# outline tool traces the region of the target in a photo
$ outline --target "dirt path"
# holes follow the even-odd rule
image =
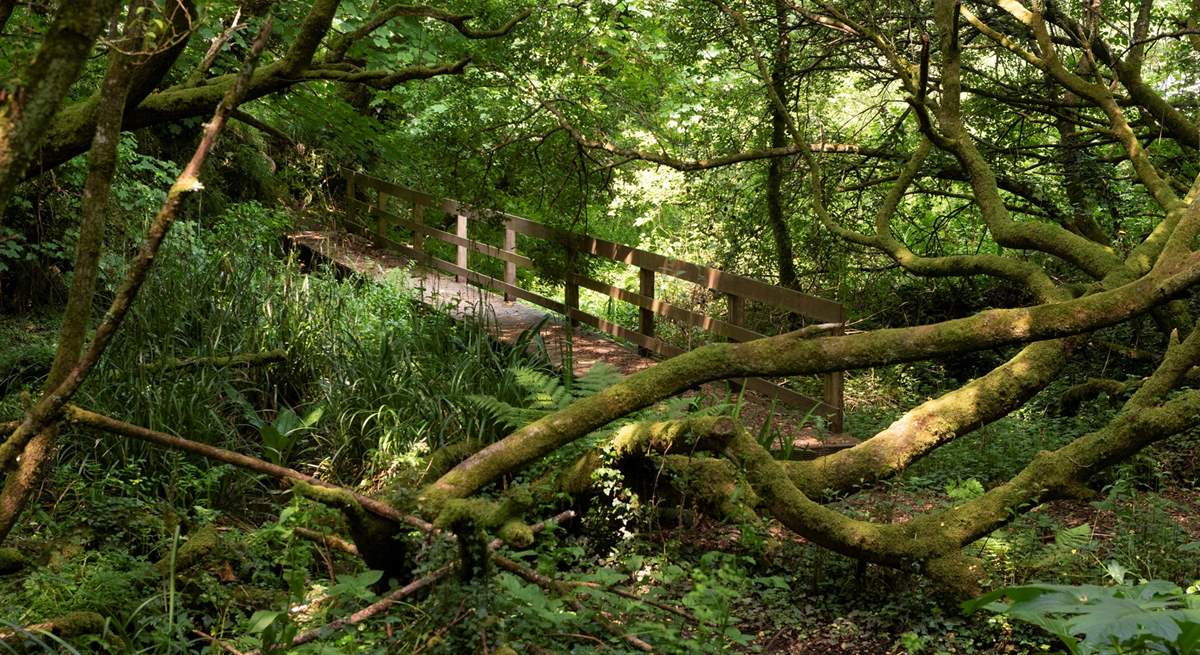
[[[541,324],[539,331],[551,361],[565,361],[567,328],[563,317],[533,306],[504,300],[502,296],[428,269],[413,266],[403,256],[378,247],[358,235],[328,230],[306,230],[289,234],[288,241],[293,245],[340,267],[382,283],[398,283],[415,290],[424,302],[459,319],[482,322],[501,341],[512,343],[524,332]],[[795,457],[810,456],[844,448],[858,442],[853,437],[843,434],[823,434],[803,424],[803,414],[784,407],[771,408],[771,402],[755,393],[745,393],[741,419],[756,433],[768,419],[779,434],[778,446],[791,439]],[[602,360],[627,375],[654,365],[658,360],[646,357],[600,333],[579,325],[571,332],[573,371],[580,375]],[[721,398],[730,395],[730,385],[722,382],[704,385],[708,397]]]

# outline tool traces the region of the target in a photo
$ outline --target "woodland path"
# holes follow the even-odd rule
[[[402,255],[376,245],[364,237],[348,232],[329,229],[311,229],[290,233],[287,238],[290,244],[301,251],[302,259],[308,262],[325,261],[344,271],[354,273],[382,284],[400,284],[415,291],[422,302],[458,319],[481,322],[500,341],[513,344],[523,332],[541,324],[539,331],[550,362],[563,362],[567,343],[565,318],[560,315],[516,301],[506,301],[503,296],[470,284],[457,281],[453,276],[415,265]],[[768,420],[779,435],[777,450],[789,439],[792,443],[792,457],[812,457],[854,445],[859,440],[847,434],[821,434],[810,427],[802,426],[803,412],[778,405],[772,409],[770,400],[752,392],[745,392],[741,419],[755,432]],[[598,362],[605,362],[626,376],[655,364],[658,360],[645,356],[586,326],[576,326],[572,332],[571,349],[574,373],[582,374]],[[711,383],[703,387],[708,398],[726,398],[737,390],[728,383]]]

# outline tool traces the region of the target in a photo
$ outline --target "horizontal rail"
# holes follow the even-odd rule
[[[766,336],[738,324],[743,320],[747,298],[824,323],[845,323],[845,308],[839,303],[720,270],[590,236],[573,234],[518,216],[490,210],[482,210],[457,201],[440,198],[379,179],[348,171],[347,197],[350,213],[374,219],[373,224],[353,221],[352,228],[386,248],[390,248],[466,282],[502,291],[506,300],[522,299],[634,344],[644,353],[673,357],[686,351],[654,336],[654,316],[659,316],[736,341],[748,341]],[[639,293],[581,275],[565,274],[566,302],[560,302],[516,285],[516,267],[535,269],[536,261],[516,252],[516,233],[562,245],[562,249],[639,268]],[[823,400],[817,400],[760,378],[741,380],[747,389],[797,408],[817,411],[832,418],[833,431],[841,431],[843,408],[842,373],[824,374]],[[654,297],[654,275],[668,275],[726,295],[730,302],[729,315],[725,320],[686,309]],[[586,312],[578,308],[578,290],[580,286],[639,308],[639,330],[634,330]],[[473,219],[504,227],[503,247],[469,238],[467,225]],[[504,280],[468,268],[467,252],[476,252],[505,263]],[[426,236],[457,246],[456,263],[437,258],[424,249]],[[444,225],[456,225],[456,234],[424,223],[426,208],[436,208],[448,215]],[[387,210],[387,196],[410,203],[411,219]],[[396,227],[412,231],[412,246],[390,237]],[[376,192],[377,202],[359,200],[357,189],[370,189]]]
[[[504,226],[517,232],[538,238],[560,241],[593,256],[647,269],[700,285],[708,289],[742,297],[790,311],[820,322],[843,322],[845,318],[844,308],[840,303],[709,267],[664,256],[630,246],[588,236],[579,236],[521,217],[497,211],[479,209],[454,200],[440,200],[432,196],[357,173],[351,173],[359,185],[397,197],[440,209],[450,214],[482,219],[488,217],[501,220]]]
[[[589,278],[574,275],[569,278],[580,286],[651,311],[657,315],[698,327],[717,335],[726,337],[736,341],[748,341],[761,338],[765,335],[707,315],[677,307],[665,301],[658,300]]]

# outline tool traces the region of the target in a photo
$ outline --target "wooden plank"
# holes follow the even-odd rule
[[[572,320],[585,324],[614,336],[625,340],[655,353],[670,357],[681,354],[686,351],[681,349],[654,337],[650,337],[577,309],[571,309],[569,316]]]
[[[639,292],[641,296],[648,298],[653,299],[655,295],[655,272],[651,269],[644,269],[639,269]],[[652,309],[641,307],[639,309],[639,332],[649,337],[654,337],[655,331],[654,318],[655,314]],[[644,355],[649,355],[648,351],[640,353]]]
[[[468,247],[462,243],[468,241],[468,217],[462,214],[456,215],[456,235],[461,241],[456,247],[456,265],[463,269],[469,269]],[[466,282],[466,276],[459,276],[459,282]]]
[[[422,204],[436,206],[439,200],[434,196],[359,173],[355,172],[351,174],[359,186],[373,189],[377,191]]]
[[[699,327],[709,332],[738,341],[748,341],[766,336],[757,332],[737,326],[720,319],[681,308],[665,301],[655,299],[589,278],[576,276],[576,282],[581,286],[650,311],[656,314],[678,322]]]
[[[516,231],[506,226],[504,230],[503,248],[503,252],[508,255],[516,256]],[[505,258],[504,271],[504,282],[509,285],[516,286],[517,263],[512,259]],[[504,298],[508,302],[514,301],[516,297],[506,292]]]

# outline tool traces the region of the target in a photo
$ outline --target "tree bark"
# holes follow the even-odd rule
[[[132,70],[134,62],[118,48],[113,48],[100,92],[101,102],[88,162],[89,168],[83,191],[80,232],[77,244],[73,279],[58,340],[56,355],[43,392],[48,394],[61,385],[78,362],[90,320],[109,205],[111,184],[115,174],[120,131],[128,93],[133,81]],[[42,428],[25,448],[16,471],[6,476],[0,494],[0,543],[4,540],[15,525],[34,487],[43,477],[45,468],[53,456],[58,428],[55,422]],[[140,39],[142,20],[135,17],[128,25],[122,47],[133,47]]]
[[[118,0],[80,0],[62,5],[54,22],[16,88],[8,93],[0,110],[0,218],[6,208],[16,186],[23,178],[40,149],[70,87],[77,79],[92,48],[118,4]]]
[[[766,199],[768,219],[775,242],[780,286],[796,289],[798,283],[791,235],[782,200],[782,189],[787,159],[780,157],[769,159],[766,186]],[[784,0],[775,0],[775,14],[777,35],[770,82],[778,98],[786,98],[786,85],[790,52],[790,40],[787,22],[789,15]],[[771,118],[771,149],[781,149],[788,145],[787,128],[787,118],[775,102],[769,102]]]
[[[27,411],[22,423],[0,446],[0,466],[10,471],[15,463],[19,466],[17,472],[10,472],[0,493],[0,538],[6,537],[16,522],[30,491],[40,479],[40,469],[52,455],[55,430],[63,409],[101,358],[139,292],[181,205],[184,195],[202,187],[198,178],[200,170],[231,112],[243,99],[250,78],[270,34],[272,18],[268,15],[249,53],[242,71],[216,109],[212,119],[206,126],[200,143],[180,175],[148,229],[145,243],[131,264],[109,308],[81,357],[76,348],[74,365],[67,366],[61,382],[48,389],[34,406]],[[115,148],[118,137],[107,133],[113,129],[119,134],[121,116],[106,112],[105,117],[113,121],[105,131],[97,131],[96,144],[102,148]],[[124,101],[114,105],[114,112],[124,111]],[[76,315],[70,320],[86,322],[88,316]],[[101,202],[101,198],[93,197],[91,202]],[[98,210],[103,211],[104,205],[99,203]],[[90,308],[90,293],[86,302]]]
[[[4,29],[16,6],[17,0],[0,0],[0,30]]]

